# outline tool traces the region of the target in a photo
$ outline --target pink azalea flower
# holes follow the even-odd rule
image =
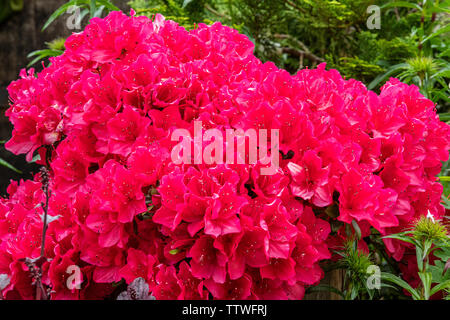
[[[214,239],[208,236],[204,236],[196,240],[194,244],[189,251],[188,257],[192,257],[191,264],[192,273],[195,277],[207,279],[211,278],[215,282],[221,283],[225,282],[226,276],[226,263],[228,259],[224,253],[217,249]]]
[[[260,224],[261,228],[267,232],[264,242],[267,256],[271,258],[280,258],[287,259],[289,256],[293,247],[293,243],[297,234],[297,228],[288,221],[288,215],[286,210],[279,200],[275,200],[271,204],[264,206],[264,210],[261,217]]]
[[[327,168],[322,168],[322,161],[313,151],[309,151],[304,154],[302,161],[302,165],[300,165],[290,162],[287,167],[292,178],[291,188],[292,194],[306,200],[311,200],[314,205],[321,207],[329,205],[332,201],[328,183],[329,183],[328,176],[329,172]]]

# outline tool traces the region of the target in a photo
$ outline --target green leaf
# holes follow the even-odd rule
[[[425,259],[427,255],[428,256],[430,252],[428,251],[430,250],[432,245],[433,245],[432,241],[428,240],[426,240],[424,244],[423,251],[422,259]]]
[[[337,218],[339,215],[339,210],[338,206],[334,203],[333,204],[329,206],[325,209],[325,213],[331,218]],[[339,227],[342,226],[342,222],[341,222],[337,220],[333,219],[332,221],[336,221],[340,223]]]
[[[432,283],[434,283],[438,284],[448,280],[450,280],[450,272],[449,270],[445,268],[447,264],[443,261],[437,260],[434,263],[434,265],[430,265],[427,269],[428,271],[432,273]]]
[[[450,200],[448,199],[447,198],[443,193],[441,197],[441,198],[443,206],[448,209],[450,209]]]
[[[64,52],[60,50],[46,49],[42,49],[44,50],[39,50],[31,52],[27,57],[30,58],[36,56],[36,58],[31,61],[27,66],[29,67],[40,61],[45,59],[45,58],[57,56],[61,55]]]
[[[407,63],[402,63],[391,66],[387,71],[385,71],[387,72],[378,76],[368,85],[368,89],[371,90],[372,90],[381,82],[388,77],[405,68],[409,66],[408,65]]]
[[[102,14],[105,8],[105,6],[103,5],[99,7],[98,7],[94,14],[94,17],[101,17]]]
[[[448,280],[435,286],[431,289],[430,293],[430,297],[437,293],[438,292],[445,289],[449,289],[450,287],[450,280]]]
[[[448,176],[439,176],[438,178],[442,181],[450,182],[450,177]]]
[[[407,282],[396,276],[392,274],[383,272],[381,274],[381,278],[385,280],[393,283],[408,291],[412,296],[414,300],[420,300],[420,296]]]
[[[380,286],[383,287],[393,289],[398,289],[394,286],[389,284],[381,283]]]
[[[450,13],[450,2],[447,0],[440,1],[438,0],[433,3],[434,2],[430,1],[427,3],[431,5],[427,9],[427,13]]]
[[[410,243],[414,245],[418,245],[417,244],[416,240],[406,235],[410,233],[408,232],[404,232],[402,233],[394,234],[382,237],[384,238],[388,238],[400,240],[405,242]]]
[[[23,8],[23,0],[10,0],[9,2],[10,6],[13,11],[21,11]]]
[[[106,7],[108,10],[113,11],[120,11],[120,9],[109,1],[107,0],[97,0],[97,3]]]
[[[396,7],[400,7],[416,9],[420,11],[422,11],[422,6],[421,8],[418,4],[412,3],[405,1],[394,1],[381,6],[381,9],[392,8]]]
[[[450,76],[450,66],[446,66],[435,73],[429,78],[435,78],[440,77],[449,78]],[[445,85],[444,87],[446,87]]]
[[[352,225],[356,233],[359,240],[361,239],[361,230],[356,220],[352,220]]]
[[[450,24],[434,32],[422,40],[422,44],[431,39],[444,33],[449,32],[450,32]]]
[[[182,8],[184,8],[192,2],[194,0],[184,0],[182,6]]]
[[[432,278],[432,274],[429,272],[420,272],[418,273],[423,285],[424,291],[424,298],[429,301],[430,295],[431,297],[430,293]]]
[[[21,171],[17,169],[6,161],[1,158],[0,159],[0,165],[5,167],[11,170],[16,172],[17,173],[22,174],[22,172]]]
[[[356,283],[356,285],[352,286],[350,297],[350,300],[355,300],[357,298],[359,291],[359,287]]]
[[[90,0],[72,0],[64,4],[55,11],[49,18],[44,25],[42,29],[43,32],[54,20],[55,20],[60,16],[63,14],[72,6],[84,4],[88,4],[88,1]]]
[[[91,19],[94,18],[97,8],[96,4],[96,0],[90,0],[89,9],[90,7],[90,17]]]
[[[416,246],[416,256],[418,267],[419,270],[423,270],[423,260],[422,255],[423,257],[423,251],[421,247],[420,246]]]
[[[444,261],[447,261],[450,257],[450,248],[449,246],[445,246],[434,252],[434,255]]]
[[[32,52],[27,55],[27,58],[30,58],[35,56],[44,57],[49,56],[53,56],[59,53],[60,54],[62,54],[64,52],[60,50],[48,49],[43,49],[41,50],[37,50]]]
[[[442,121],[445,122],[450,120],[450,113],[443,113],[439,114],[439,118],[441,122]]]
[[[78,17],[77,22],[78,22],[82,23],[81,22],[88,13],[89,15],[89,9],[85,8],[87,9],[83,9],[80,14],[79,19]]]
[[[35,154],[30,162],[33,163],[37,162],[37,161],[41,160],[40,154],[36,154],[36,156]]]
[[[351,237],[352,235],[351,229],[349,224],[345,224],[345,232],[347,236],[347,237]]]

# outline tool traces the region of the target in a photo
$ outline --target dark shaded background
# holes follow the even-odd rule
[[[26,57],[32,51],[46,48],[45,42],[49,42],[59,37],[67,37],[73,32],[66,27],[66,19],[70,15],[64,15],[53,23],[43,32],[41,30],[49,16],[58,8],[67,1],[63,0],[24,0],[24,7],[22,11],[12,15],[7,20],[0,24],[0,60],[1,64],[0,73],[0,140],[9,140],[11,136],[12,127],[8,120],[4,115],[5,111],[8,107],[8,94],[6,89],[10,82],[16,80],[21,69],[26,67],[30,60]],[[17,180],[31,178],[38,169],[36,165],[26,163],[24,155],[16,156],[5,149],[3,145],[0,145],[0,157],[10,163],[23,172],[22,175],[0,165],[0,195],[5,195],[10,179]],[[127,1],[117,0],[113,2],[122,9],[127,10]],[[41,68],[39,63],[33,66],[38,70]]]

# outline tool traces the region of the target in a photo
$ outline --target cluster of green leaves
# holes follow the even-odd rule
[[[364,82],[372,89],[378,89],[389,76],[395,76],[405,82],[418,85],[423,94],[438,104],[441,113],[450,107],[448,80],[449,76],[448,49],[448,27],[449,0],[424,1],[420,6],[416,1],[347,0],[177,0],[134,0],[129,3],[138,13],[150,16],[156,13],[160,13],[188,28],[193,28],[195,23],[217,21],[234,27],[249,36],[256,46],[255,54],[263,61],[273,61],[280,67],[294,73],[300,68],[316,66],[319,62],[327,62],[329,68],[336,68],[347,78],[355,78]],[[378,5],[381,9],[381,25],[379,30],[368,30],[366,23],[370,14],[366,9],[372,5]]]
[[[130,5],[135,9],[137,14],[152,17],[158,13],[164,15],[168,19],[175,21],[187,29],[191,29],[194,28],[196,23],[204,22],[209,24],[215,21],[214,17],[210,18],[204,6],[207,5],[206,1],[198,1],[194,2],[189,0],[183,0],[179,1],[175,0],[157,0],[153,1],[139,0],[130,1]]]
[[[372,234],[363,240],[368,246],[368,252],[364,250],[359,246],[359,242],[362,240],[360,227],[354,219],[351,224],[346,224],[345,227],[347,238],[342,247],[333,250],[335,257],[330,261],[325,262],[322,266],[325,271],[339,270],[343,271],[343,280],[339,288],[333,287],[325,283],[322,283],[318,285],[307,289],[307,293],[322,291],[331,292],[346,300],[389,299],[405,299],[404,295],[394,286],[382,281],[382,274],[399,274],[398,264],[388,255],[379,232],[372,228]],[[332,231],[332,235],[336,235],[336,230],[332,227],[335,220],[331,220]],[[337,227],[339,229],[342,224],[341,222]]]
[[[34,51],[28,54],[27,58],[32,59],[32,61],[26,66],[30,67],[39,62],[49,58],[61,55],[64,52],[65,48],[65,38],[58,38],[50,42],[46,43],[47,48]]]
[[[114,5],[111,1],[107,0],[70,0],[64,4],[54,12],[43,26],[42,30],[44,30],[55,20],[62,15],[67,12],[69,8],[75,6],[81,9],[79,17],[80,21],[89,13],[90,18],[99,17],[105,12],[114,11],[119,11],[120,9]]]
[[[341,297],[347,300],[362,299],[368,298],[373,299],[378,292],[375,288],[370,288],[368,285],[370,275],[371,277],[370,268],[372,266],[376,266],[370,254],[368,254],[358,248],[358,240],[356,239],[345,242],[343,250],[334,252],[341,257],[335,265],[336,269],[341,269],[345,271],[344,276],[344,282],[343,289],[340,293]]]
[[[382,8],[388,12],[395,9],[408,19],[413,21],[409,27],[409,34],[405,35],[401,38],[409,41],[410,45],[411,53],[410,57],[405,57],[399,63],[386,65],[387,69],[386,73],[380,75],[373,80],[369,85],[370,89],[377,87],[380,83],[390,76],[394,76],[405,82],[416,84],[420,89],[422,94],[433,101],[438,103],[438,108],[443,109],[448,108],[450,101],[450,92],[448,82],[450,75],[450,64],[448,60],[450,52],[448,46],[450,42],[448,36],[450,29],[448,13],[450,13],[450,1],[446,0],[441,1],[438,0],[434,1],[423,1],[420,5],[414,2],[402,1],[395,1],[385,4]]]
[[[337,270],[344,270],[343,282],[340,288],[336,288],[324,283],[308,288],[307,293],[322,291],[333,292],[345,300],[366,299],[409,299],[404,295],[403,290],[407,291],[413,300],[426,300],[441,292],[444,299],[450,299],[450,239],[445,221],[436,221],[430,217],[423,217],[414,223],[412,227],[404,232],[384,237],[406,242],[414,246],[417,263],[417,276],[421,284],[414,288],[402,278],[398,262],[388,255],[381,236],[378,231],[372,228],[372,234],[364,238],[364,242],[368,245],[368,253],[360,248],[358,244],[361,239],[361,231],[355,220],[345,228],[347,239],[342,248],[333,251],[338,259],[336,262],[328,262],[323,266],[326,271]]]
[[[75,7],[79,8],[79,15],[77,18],[77,22],[81,23],[87,15],[91,18],[100,17],[111,11],[119,11],[120,9],[114,5],[111,1],[107,0],[70,0],[57,9],[49,18],[43,26],[42,31],[46,29],[58,18],[65,14],[71,7]],[[39,62],[49,58],[61,55],[64,51],[65,38],[58,38],[46,44],[48,48],[38,50],[31,52],[27,57],[33,60],[28,64],[28,68]]]
[[[390,76],[394,76],[405,82],[418,85],[422,93],[436,103],[439,112],[446,112],[450,107],[450,90],[448,84],[450,73],[448,58],[449,54],[449,24],[450,0],[423,1],[421,5],[413,0],[405,1],[363,0],[166,0],[132,0],[128,3],[140,15],[152,16],[159,13],[190,30],[200,23],[211,23],[218,21],[235,28],[247,35],[255,44],[255,54],[263,61],[272,61],[280,67],[294,73],[301,68],[314,67],[319,63],[326,62],[329,68],[336,68],[346,77],[360,80],[367,84],[370,89],[378,89]],[[57,10],[46,23],[44,29],[74,5],[82,8],[80,20],[86,16],[95,17],[119,8],[107,0],[70,0]],[[372,5],[378,5],[381,9],[381,22],[380,29],[368,30],[366,23],[372,12],[367,13],[367,8]],[[32,64],[49,57],[61,54],[61,50],[50,48],[30,53]]]

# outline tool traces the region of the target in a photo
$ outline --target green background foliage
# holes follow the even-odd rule
[[[448,112],[450,91],[448,86],[449,72],[448,26],[450,9],[450,1],[424,1],[423,5],[415,1],[334,0],[134,0],[129,3],[139,14],[150,16],[160,13],[188,28],[195,28],[195,23],[219,21],[235,28],[249,36],[256,46],[255,54],[263,61],[273,61],[280,67],[294,73],[304,67],[314,67],[321,62],[326,62],[329,68],[337,68],[344,77],[361,80],[372,89],[376,90],[392,75],[406,82],[418,85],[423,94],[437,103],[437,109],[441,112]],[[372,4],[380,7],[380,29],[368,29],[367,20],[374,12],[367,10]]]

